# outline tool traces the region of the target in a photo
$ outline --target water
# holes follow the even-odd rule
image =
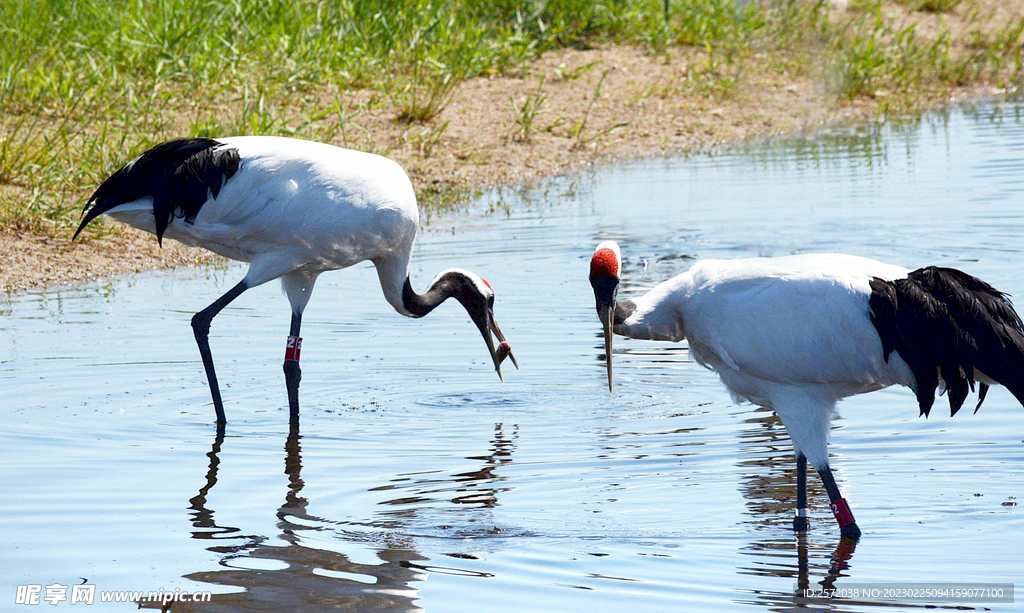
[[[5,405],[0,474],[0,609],[12,608],[17,584],[95,584],[98,590],[211,590],[211,604],[175,604],[173,611],[333,610],[522,611],[791,610],[806,605],[839,611],[865,611],[875,606],[858,600],[805,601],[795,587],[886,581],[1017,581],[1024,522],[1024,447],[1021,409],[1004,389],[994,388],[980,413],[949,417],[940,398],[930,419],[919,418],[911,391],[891,389],[844,401],[830,447],[838,481],[866,534],[854,550],[842,547],[819,482],[811,476],[812,532],[799,538],[790,531],[796,471],[785,431],[770,411],[733,404],[714,374],[691,362],[685,347],[617,339],[616,393],[606,392],[600,331],[587,278],[589,257],[598,241],[616,238],[624,248],[624,297],[688,268],[694,259],[838,250],[913,267],[931,264],[957,266],[1024,297],[1020,247],[1024,242],[1024,126],[1018,107],[981,107],[927,116],[919,122],[866,127],[687,159],[642,161],[487,197],[471,210],[434,219],[418,243],[412,278],[420,289],[437,270],[455,265],[479,272],[497,291],[496,314],[524,369],[498,383],[481,340],[462,308],[452,302],[419,322],[397,316],[383,300],[372,268],[363,266],[322,276],[305,315],[301,431],[289,431],[281,362],[290,314],[276,283],[248,292],[214,321],[212,339],[230,423],[220,439],[188,319],[242,277],[242,267],[147,273],[106,283],[19,293],[0,303],[0,383]],[[985,610],[1011,611],[1013,604],[989,604]],[[98,603],[93,610],[136,607]]]

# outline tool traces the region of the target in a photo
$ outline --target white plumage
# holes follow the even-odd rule
[[[251,288],[289,273],[318,274],[325,271],[345,268],[366,260],[385,267],[388,283],[384,290],[389,303],[402,312],[401,291],[420,219],[414,190],[404,170],[396,162],[380,156],[309,141],[278,137],[234,137],[216,140],[223,146],[236,150],[242,162],[238,172],[226,181],[217,197],[204,202],[193,223],[170,223],[164,235],[187,245],[202,247],[230,259],[251,263],[245,279]],[[153,197],[145,197],[110,209],[107,213],[115,219],[154,234]],[[298,297],[289,293],[294,306]]]
[[[818,254],[771,258],[699,261],[690,271],[659,285],[647,294],[634,300],[636,309],[614,332],[634,338],[674,341],[686,339],[695,361],[716,371],[735,398],[777,409],[799,450],[816,467],[827,465],[827,420],[835,403],[841,398],[897,384],[911,386],[913,379],[907,364],[898,356],[887,363],[883,358],[881,341],[869,317],[870,278],[879,277],[888,280],[905,277],[909,270],[863,258],[831,254]]]

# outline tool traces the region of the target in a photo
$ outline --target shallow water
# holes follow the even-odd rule
[[[936,264],[959,267],[1013,294],[1023,295],[1024,122],[1017,107],[981,107],[926,116],[919,122],[870,126],[685,159],[636,162],[485,198],[471,210],[434,219],[419,240],[412,276],[418,288],[443,267],[458,266],[477,271],[497,289],[496,314],[523,368],[499,384],[478,334],[458,304],[446,304],[422,321],[405,320],[384,303],[371,266],[321,276],[303,322],[302,430],[289,432],[281,361],[289,308],[275,283],[249,292],[215,319],[211,336],[230,423],[220,439],[188,319],[244,275],[243,267],[149,273],[107,283],[16,294],[0,303],[0,387],[6,400],[1,445],[0,610],[11,608],[17,584],[91,583],[99,590],[212,590],[212,604],[174,606],[173,610],[592,611],[875,609],[860,600],[806,601],[796,587],[889,581],[1013,582],[1019,578],[1024,495],[1024,413],[1005,389],[993,389],[978,415],[966,409],[951,420],[940,398],[930,419],[919,418],[912,392],[894,388],[847,400],[834,427],[831,451],[838,481],[865,534],[854,550],[841,546],[822,488],[811,476],[812,532],[797,538],[790,529],[796,478],[791,448],[781,423],[767,410],[733,404],[714,374],[691,362],[685,346],[616,340],[616,392],[606,392],[599,325],[587,279],[589,256],[599,240],[618,239],[625,256],[623,297],[652,286],[701,258],[839,251],[913,267]],[[988,604],[984,610],[1015,611],[1013,604]]]

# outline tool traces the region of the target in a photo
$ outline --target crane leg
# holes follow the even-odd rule
[[[301,341],[299,337],[301,321],[301,315],[293,312],[283,368],[285,376],[290,412],[290,421],[291,425],[297,425],[299,417],[299,411],[298,392],[301,379],[301,371],[299,365],[299,361],[301,346]]]
[[[801,453],[797,452],[797,494],[795,514],[793,525],[794,531],[801,532],[808,530],[809,526],[807,503],[807,489],[806,476],[807,458]]]
[[[208,339],[210,327],[213,318],[224,308],[248,288],[244,279],[207,307],[194,315],[191,321],[195,337],[205,368],[216,412],[218,425],[226,423],[225,415]]]
[[[841,495],[830,468],[826,465],[823,469],[817,469],[830,498],[832,512],[840,526],[842,536],[855,541],[861,536],[861,532],[846,501]]]

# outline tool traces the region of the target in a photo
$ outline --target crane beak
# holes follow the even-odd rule
[[[507,357],[511,359],[513,364],[518,371],[519,369],[518,363],[512,352],[510,344],[506,340],[497,323],[492,312],[489,312],[489,322],[490,328],[500,343],[497,352],[499,359],[499,365]]]
[[[614,306],[607,307],[606,315],[603,326],[604,332],[607,377],[608,381],[608,387],[610,394],[613,390],[613,334]]]
[[[605,345],[606,364],[609,392],[613,391],[613,348],[614,322],[617,292],[619,281],[617,277],[609,275],[592,275],[590,279],[595,295],[599,317],[602,321]]]
[[[501,364],[507,358],[511,358],[514,365],[519,368],[510,346],[497,324],[492,311],[489,307],[478,316],[473,318],[484,339],[500,380],[503,382],[503,376],[501,372]],[[492,334],[497,338],[499,344],[496,348]]]

